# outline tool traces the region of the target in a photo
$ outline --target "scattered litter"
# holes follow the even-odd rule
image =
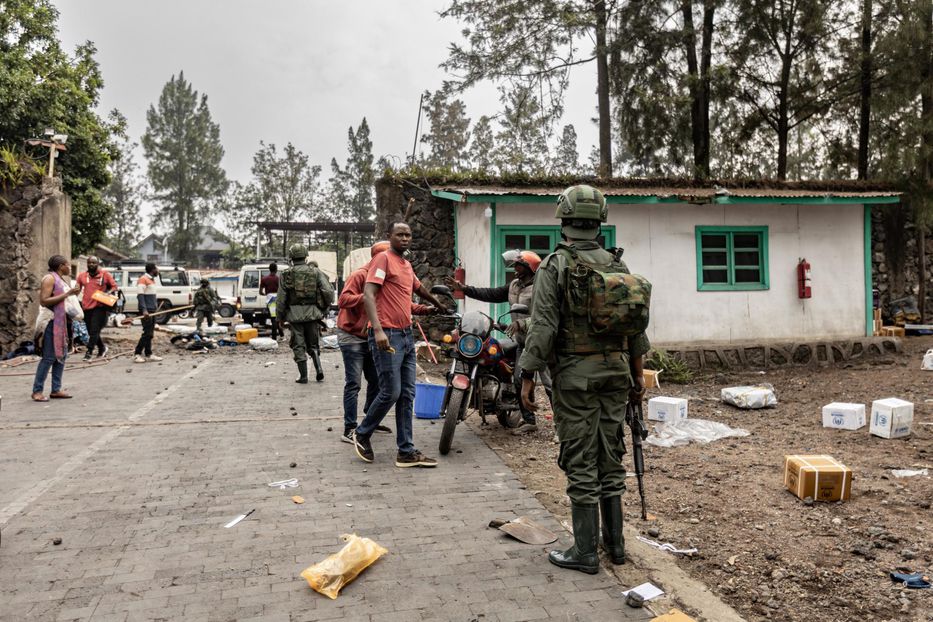
[[[897,478],[904,478],[918,476],[929,476],[929,471],[925,468],[920,470],[898,469],[894,469],[890,472]]]
[[[489,527],[498,529],[518,540],[527,544],[538,545],[550,544],[558,539],[557,535],[549,530],[538,524],[528,517],[522,516],[512,520],[494,519],[489,523]]]
[[[171,324],[160,328],[166,331],[181,335],[190,335],[196,332],[196,327],[192,326],[175,324]]]
[[[740,386],[721,389],[721,401],[743,409],[757,409],[775,406],[777,402],[773,386],[769,384],[763,384],[754,386]]]
[[[933,349],[929,349],[926,353],[923,358],[921,366],[921,370],[929,371],[933,371]]]
[[[56,546],[61,545],[62,541],[62,538],[58,537],[57,537],[53,539],[52,543]]]
[[[321,342],[322,348],[327,349],[339,349],[338,339],[337,335],[329,335],[322,337]]]
[[[437,361],[436,356],[440,351],[440,347],[434,344],[432,344],[426,341],[419,341],[415,343],[416,355],[417,358],[425,361]]]
[[[278,343],[275,339],[264,337],[254,337],[248,340],[249,346],[255,350],[263,351],[270,350],[278,349]]]
[[[703,444],[724,438],[749,436],[749,431],[739,428],[734,428],[722,423],[701,419],[685,419],[670,423],[660,423],[655,425],[653,433],[644,441],[649,444],[661,447],[675,447],[688,445],[692,441]]]
[[[675,608],[673,608],[666,614],[654,618],[649,622],[696,622],[695,619],[685,614],[681,611]]]
[[[311,588],[320,593],[332,599],[336,599],[341,589],[356,578],[361,572],[388,552],[385,548],[368,538],[361,538],[355,534],[345,535],[340,537],[347,543],[339,552],[328,557],[322,561],[307,568],[299,575],[305,578]]]
[[[649,399],[648,404],[648,420],[665,422],[672,422],[687,419],[688,415],[688,400],[682,398],[666,397],[660,396]]]
[[[293,488],[298,487],[299,483],[298,478],[292,478],[290,479],[274,482],[268,484],[269,487],[277,488],[281,490],[285,490],[287,488]]]
[[[822,409],[822,423],[824,428],[832,428],[850,430],[856,430],[866,426],[865,405],[863,404],[834,402],[826,405]]]
[[[660,389],[659,376],[664,370],[652,370],[646,369],[642,371],[645,382],[646,389],[655,388]]]
[[[918,589],[927,589],[931,587],[930,577],[922,574],[923,573],[905,573],[891,572],[890,577],[893,581],[904,584],[907,588]]]
[[[679,549],[669,543],[662,543],[640,536],[636,536],[639,541],[659,549],[659,550],[669,552],[676,555],[686,555],[690,556],[698,553],[699,552],[697,548],[683,549]]]
[[[255,509],[251,509],[250,511],[244,514],[238,516],[226,524],[223,528],[230,528],[236,525],[245,519],[255,511]]]
[[[784,480],[784,487],[802,500],[810,497],[817,501],[844,501],[850,499],[852,483],[852,471],[847,467],[829,455],[785,455]]]
[[[910,435],[913,421],[914,407],[913,403],[896,398],[889,398],[880,400],[875,400],[872,404],[872,412],[870,428],[870,434],[884,438],[891,439],[905,437]]]
[[[353,505],[349,503],[344,504],[347,506],[345,507],[353,507]]]
[[[291,467],[289,468],[293,468],[297,467],[297,463],[295,462],[291,462],[289,466]]]
[[[277,362],[273,361],[269,361],[269,362],[264,363],[264,367],[269,368],[267,367],[275,366]]]
[[[297,495],[290,498],[296,504],[304,504],[306,500],[302,497]]]
[[[202,334],[207,335],[224,335],[228,333],[228,329],[226,326],[215,324],[214,326],[202,327]]]
[[[664,595],[664,593],[661,589],[649,582],[647,582],[622,592],[622,595],[627,597],[631,594],[636,594],[642,598],[643,602],[645,602]]]

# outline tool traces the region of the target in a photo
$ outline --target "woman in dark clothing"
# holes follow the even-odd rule
[[[41,281],[39,301],[42,308],[37,325],[36,343],[42,357],[37,368],[32,393],[32,400],[42,402],[49,401],[43,394],[46,379],[51,369],[52,375],[52,390],[50,397],[56,399],[68,399],[70,395],[62,391],[62,380],[65,360],[68,348],[68,331],[65,301],[67,297],[78,293],[79,287],[69,288],[65,279],[70,276],[70,263],[64,256],[56,255],[48,260],[49,272]]]

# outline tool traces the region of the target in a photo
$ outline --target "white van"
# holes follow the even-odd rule
[[[184,268],[176,266],[159,266],[159,278],[157,282],[157,298],[160,310],[165,310],[190,305],[192,298],[192,292],[188,274]],[[123,312],[131,315],[138,313],[138,303],[137,296],[138,292],[137,281],[145,272],[145,264],[130,264],[124,263],[118,266],[105,268],[113,277],[125,299]],[[166,314],[156,318],[157,322],[161,324],[167,323],[172,314]]]
[[[280,272],[289,267],[289,263],[284,259],[270,258],[261,263],[246,264],[241,267],[237,287],[237,307],[245,324],[257,323],[264,324],[269,317],[265,296],[259,296],[260,280],[269,274],[268,266],[272,263],[277,263]]]

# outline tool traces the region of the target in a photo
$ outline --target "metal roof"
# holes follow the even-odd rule
[[[600,187],[609,203],[717,203],[721,204],[738,203],[788,203],[792,202],[811,203],[898,203],[902,193],[893,191],[842,191],[811,189],[719,188],[656,187]],[[550,187],[459,186],[440,187],[431,191],[435,196],[461,202],[548,202],[554,200],[561,192],[560,188]]]

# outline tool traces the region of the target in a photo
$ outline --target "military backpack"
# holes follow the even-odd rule
[[[607,264],[594,264],[583,261],[572,246],[560,244],[555,252],[567,261],[567,274],[564,295],[571,314],[578,320],[586,320],[575,324],[587,324],[589,335],[600,340],[633,337],[642,333],[648,328],[651,285],[647,279],[639,275],[631,274],[621,261],[613,259]]]
[[[285,271],[283,274],[283,286],[294,292],[295,296],[295,301],[291,304],[318,304],[318,280],[317,269],[310,267],[303,269],[296,265],[296,267]]]

